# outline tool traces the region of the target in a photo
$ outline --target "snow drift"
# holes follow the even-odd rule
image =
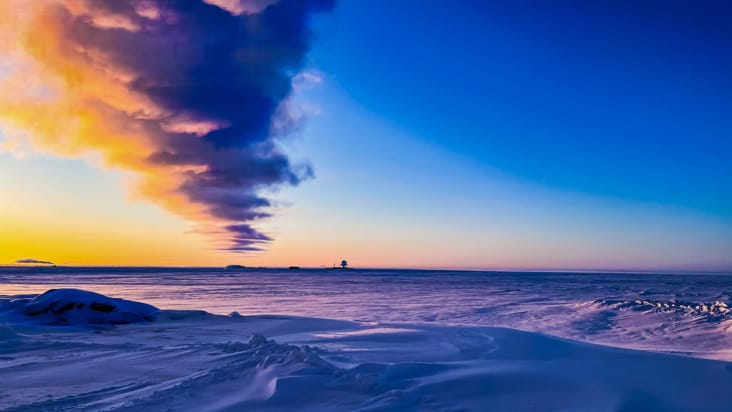
[[[199,311],[158,311],[155,307],[78,290],[57,290],[32,298],[12,299],[0,304],[0,312],[12,315],[0,329],[0,410],[116,410],[237,411],[241,410],[368,411],[482,410],[503,411],[665,411],[728,412],[732,404],[732,363],[600,346],[504,328],[397,324],[364,324],[336,320],[282,316],[218,316]],[[62,318],[69,324],[144,320],[108,328],[86,328],[58,326]],[[41,319],[55,326],[46,327],[28,319]],[[106,305],[102,311],[91,310],[91,304]]]

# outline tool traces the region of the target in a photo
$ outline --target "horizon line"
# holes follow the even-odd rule
[[[732,274],[732,268],[708,269],[697,269],[659,268],[655,269],[621,268],[516,268],[434,267],[382,267],[360,266],[358,267],[349,267],[349,270],[368,270],[441,271],[477,272],[540,273],[589,273],[626,274],[630,273],[647,274]],[[226,270],[226,265],[222,266],[205,265],[201,266],[195,265],[133,265],[125,264],[121,265],[109,264],[34,264],[0,263],[0,267],[11,268],[117,268],[122,269],[127,268],[158,269],[219,269]],[[250,269],[275,270],[289,270],[293,266],[300,270],[332,270],[333,266],[324,265],[316,266],[285,265],[281,266],[255,266],[241,265],[243,270]]]

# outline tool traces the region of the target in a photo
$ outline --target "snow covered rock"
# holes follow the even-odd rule
[[[114,298],[93,292],[77,289],[51,289],[42,294],[32,298],[18,299],[0,304],[0,317],[16,321],[27,321],[35,323],[57,325],[117,324],[124,324],[154,320],[159,312],[156,307],[143,303]]]

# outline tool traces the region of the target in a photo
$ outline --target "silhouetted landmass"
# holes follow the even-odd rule
[[[29,264],[46,265],[55,266],[54,262],[48,261],[29,258],[24,258],[26,259],[20,259],[16,260],[16,263],[21,264]]]

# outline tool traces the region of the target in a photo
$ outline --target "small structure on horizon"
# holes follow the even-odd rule
[[[343,259],[338,266],[334,263],[333,263],[332,268],[325,267],[328,269],[337,270],[351,270],[352,268],[348,266],[348,264],[347,260]]]

